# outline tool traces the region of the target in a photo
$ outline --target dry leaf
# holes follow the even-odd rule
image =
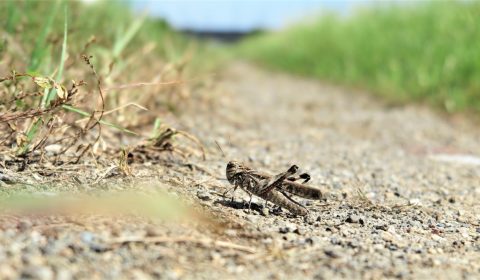
[[[53,81],[49,78],[41,77],[34,77],[33,79],[35,83],[39,86],[44,89],[48,89],[52,88]]]
[[[67,92],[65,88],[61,85],[55,84],[56,93],[59,98],[62,99],[66,99],[67,97]]]

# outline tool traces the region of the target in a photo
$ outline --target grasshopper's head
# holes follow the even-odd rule
[[[229,161],[226,168],[226,176],[229,182],[233,184],[234,182],[234,176],[239,173],[243,171],[244,171],[245,168],[244,168],[243,164],[240,163],[236,161]]]

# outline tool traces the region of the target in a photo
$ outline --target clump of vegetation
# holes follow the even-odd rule
[[[480,112],[480,51],[478,47],[480,43],[480,3],[473,1],[426,2],[397,5],[385,5],[366,8],[346,17],[333,14],[324,14],[316,21],[296,26],[278,33],[264,35],[252,38],[244,43],[241,49],[245,55],[270,67],[326,80],[337,83],[366,89],[397,102],[415,101],[420,102],[426,101],[449,111],[471,111]]]
[[[185,67],[191,54],[186,40],[171,30],[163,20],[150,19],[145,16],[134,16],[128,8],[116,2],[102,1],[89,5],[75,2],[59,1],[5,1],[0,3],[0,17],[6,19],[0,27],[0,132],[0,151],[4,164],[16,163],[20,157],[23,164],[46,160],[59,164],[67,162],[75,163],[88,153],[99,154],[110,147],[115,151],[122,151],[129,135],[150,136],[152,130],[157,133],[159,117],[172,111],[188,90],[185,80]],[[170,129],[164,123],[165,130]],[[157,94],[162,91],[162,97]]]

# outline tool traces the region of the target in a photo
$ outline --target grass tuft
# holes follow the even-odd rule
[[[179,54],[187,52],[189,42],[171,30],[164,21],[141,16],[137,17],[126,7],[119,2],[99,1],[88,6],[80,2],[58,0],[54,1],[0,1],[0,18],[8,19],[0,27],[3,36],[0,42],[0,102],[0,154],[11,160],[12,167],[18,157],[25,162],[41,162],[78,163],[80,158],[90,149],[96,156],[108,150],[121,151],[127,143],[141,142],[147,138],[141,131],[150,131],[157,117],[170,111],[169,104],[181,102],[180,90],[185,91],[189,88],[183,84],[185,63],[170,62],[167,57],[172,47]],[[45,153],[48,146],[57,146],[54,153]],[[164,144],[169,147],[158,151],[172,151],[175,147]],[[132,136],[144,138],[133,141]],[[105,132],[103,127],[114,130]],[[163,90],[168,94],[157,94]],[[63,8],[63,17],[59,11]],[[125,134],[119,137],[118,132]]]
[[[240,49],[244,55],[269,67],[307,76],[313,77],[339,84],[363,88],[395,102],[427,102],[449,112],[462,111],[473,111],[480,114],[480,52],[478,47],[480,43],[480,2],[472,1],[434,1],[426,2],[404,3],[400,5],[380,5],[364,9],[345,17],[333,14],[323,14],[316,21],[298,25],[281,32],[257,36],[247,40]]]

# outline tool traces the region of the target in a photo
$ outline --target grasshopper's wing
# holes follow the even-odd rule
[[[322,199],[323,195],[320,189],[303,184],[296,182],[292,181],[288,180],[284,180],[279,189],[285,192],[287,192],[300,197],[309,199],[318,200]],[[254,176],[262,180],[262,179],[267,181],[274,180],[271,175],[259,171],[255,171]]]
[[[298,171],[298,167],[296,165],[292,165],[286,172],[283,172],[274,176],[273,176],[268,180],[264,180],[265,184],[260,191],[260,195],[267,193],[274,189],[280,188],[281,186],[287,178],[293,175]]]

